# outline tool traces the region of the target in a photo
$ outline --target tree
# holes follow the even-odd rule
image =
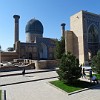
[[[98,51],[96,56],[93,57],[91,63],[92,69],[98,73],[99,75],[100,73],[100,51]]]
[[[0,52],[3,52],[1,45],[0,46]]]
[[[14,51],[14,48],[13,47],[9,47],[8,46],[7,51]]]
[[[59,79],[65,83],[72,83],[76,81],[77,79],[81,77],[81,68],[79,66],[79,61],[75,56],[68,52],[67,55],[65,54],[64,53],[60,61],[59,68],[57,71],[58,75],[59,75]]]
[[[1,50],[1,44],[0,46],[0,52]]]
[[[65,41],[64,37],[60,37],[62,38],[58,41],[56,43],[55,56],[56,59],[61,59],[62,56],[65,52]]]

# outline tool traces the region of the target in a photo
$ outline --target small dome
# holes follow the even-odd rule
[[[34,19],[31,19],[27,24],[25,30],[26,33],[37,34],[43,34],[43,27],[42,23],[38,20]]]

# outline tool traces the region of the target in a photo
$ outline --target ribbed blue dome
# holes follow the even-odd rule
[[[26,33],[39,34],[43,34],[43,27],[42,23],[38,20],[35,19],[31,19],[27,24],[25,30]]]

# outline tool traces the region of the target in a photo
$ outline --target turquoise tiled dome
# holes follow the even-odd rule
[[[38,20],[34,19],[31,19],[27,24],[25,30],[26,33],[37,34],[43,34],[43,27],[42,23]]]

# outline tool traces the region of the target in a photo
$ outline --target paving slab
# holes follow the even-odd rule
[[[82,100],[100,100],[100,85],[97,85],[99,86],[93,88],[86,91],[80,92],[76,94],[71,95],[67,95],[69,94],[65,92],[60,90],[61,89],[58,89],[49,84],[48,83],[48,82],[53,80],[57,80],[57,73],[54,71],[49,71],[51,72],[34,73],[24,75],[26,76],[18,75],[14,76],[0,77],[0,83],[1,81],[0,85],[7,84],[9,85],[0,86],[0,89],[5,90],[6,96],[6,100],[79,100],[77,99]],[[12,83],[16,83],[17,84],[12,84]],[[34,81],[35,80],[37,81]]]

